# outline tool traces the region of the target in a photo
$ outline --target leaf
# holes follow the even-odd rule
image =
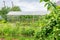
[[[52,5],[56,10],[56,3],[49,2],[51,3],[51,7]]]
[[[43,0],[46,2],[51,1],[49,0]]]
[[[43,0],[40,0],[41,3]]]
[[[48,2],[48,6],[47,8],[48,10],[52,7],[51,6]]]
[[[46,7],[48,4],[47,2],[44,6]]]

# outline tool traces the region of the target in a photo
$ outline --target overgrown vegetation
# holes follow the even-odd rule
[[[46,5],[49,5],[47,6],[48,9],[49,10],[51,11],[50,14],[47,14],[47,15],[43,16],[39,19],[39,21],[36,22],[36,24],[33,23],[33,24],[31,23],[32,25],[29,26],[21,26],[22,24],[20,22],[16,22],[16,23],[10,23],[10,22],[5,23],[5,21],[0,21],[0,35],[2,39],[6,39],[6,40],[13,40],[14,38],[15,40],[60,40],[60,6],[55,5],[55,3],[50,2],[49,0],[41,0],[41,1],[45,1],[46,2]],[[40,24],[35,27],[36,24]],[[21,22],[24,23],[24,22]],[[34,24],[34,25],[33,25]],[[8,38],[9,37],[9,38]]]

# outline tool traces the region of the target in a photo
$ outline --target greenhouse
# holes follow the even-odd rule
[[[21,21],[25,20],[23,21],[27,20],[28,20],[28,21],[32,19],[33,21],[34,19],[38,20],[39,18],[40,17],[46,14],[48,12],[44,11],[46,12],[42,11],[44,12],[40,11],[42,12],[37,11],[39,12],[21,12],[17,11],[19,12],[12,12],[14,11],[10,12],[7,14],[7,18],[9,22],[9,20],[14,21]]]
[[[19,12],[12,12],[14,11],[10,12],[7,14],[7,19],[9,22],[13,22],[18,21],[21,23],[26,24],[28,23],[29,25],[38,21],[40,18],[41,17],[45,15],[47,15],[45,14],[49,12],[45,11],[41,12],[43,11],[39,12],[41,11],[35,12],[23,12],[17,11]]]

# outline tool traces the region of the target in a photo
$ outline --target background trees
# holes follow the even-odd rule
[[[7,15],[6,14],[10,11],[21,11],[21,9],[17,6],[15,6],[11,8],[9,7],[3,7],[0,11],[0,15],[6,22],[7,20]]]
[[[21,11],[21,9],[17,6],[15,6],[11,8],[11,11]]]
[[[7,20],[7,16],[6,15],[10,10],[10,8],[8,7],[3,7],[0,11],[0,15],[6,22]]]

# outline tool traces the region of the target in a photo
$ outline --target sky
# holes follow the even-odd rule
[[[42,10],[47,11],[47,9],[48,8],[44,7],[45,2],[40,3],[40,1],[38,0],[0,0],[0,8],[4,6],[3,1],[5,1],[5,5],[9,7],[11,7],[12,6],[11,1],[13,1],[14,5],[19,6],[20,7],[22,11],[44,11]],[[58,1],[59,0],[57,0],[57,1]]]

